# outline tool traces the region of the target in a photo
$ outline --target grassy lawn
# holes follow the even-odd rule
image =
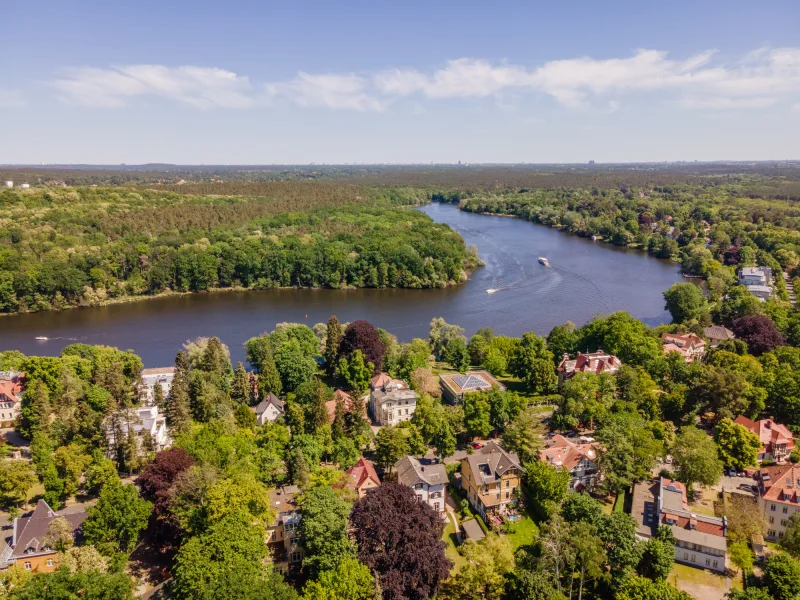
[[[444,530],[443,539],[446,545],[445,551],[446,555],[454,564],[452,571],[452,573],[456,573],[461,567],[465,563],[465,559],[460,555],[457,549],[457,544],[455,528],[450,518],[448,518],[448,523]]]
[[[506,534],[511,542],[513,551],[522,546],[531,544],[538,535],[538,527],[531,518],[527,516],[523,516],[521,520],[515,522],[515,528],[514,533]]]
[[[724,576],[713,574],[704,570],[686,565],[675,563],[668,580],[674,587],[678,588],[680,583],[705,586],[721,590],[726,590],[726,579]]]

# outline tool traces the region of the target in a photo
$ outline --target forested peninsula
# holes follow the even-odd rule
[[[425,199],[405,190],[363,190],[355,185],[297,182],[259,183],[246,194],[204,195],[161,190],[101,187],[8,189],[0,193],[0,312],[13,313],[91,306],[114,300],[173,292],[196,292],[222,288],[263,289],[285,287],[395,287],[418,288],[442,287],[462,282],[478,262],[475,251],[469,251],[459,234],[421,213],[405,209]]]

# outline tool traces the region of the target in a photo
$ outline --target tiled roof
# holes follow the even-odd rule
[[[772,444],[786,444],[788,449],[794,448],[793,435],[789,429],[783,425],[778,423],[771,419],[762,419],[757,421],[753,421],[741,415],[736,418],[734,422],[743,426],[758,436],[761,442],[763,450],[767,450]]]
[[[486,484],[491,483],[497,480],[511,468],[522,469],[517,453],[507,452],[495,440],[490,440],[482,448],[467,456],[466,459],[475,478],[482,476],[482,480],[479,484]],[[485,469],[480,468],[485,465]]]
[[[281,414],[285,412],[285,403],[279,399],[273,392],[269,392],[267,396],[258,404],[255,410],[256,414],[259,415],[263,414],[271,404],[277,408]]]
[[[372,389],[379,389],[392,380],[391,376],[387,373],[383,372],[372,377],[370,381],[370,385]]]
[[[715,325],[708,327],[704,328],[703,332],[706,337],[713,340],[725,340],[734,339],[735,337],[734,333],[728,329],[722,326]]]
[[[584,459],[594,462],[598,461],[595,443],[580,444],[576,444],[561,435],[557,435],[546,442],[546,447],[540,451],[540,459],[543,461],[555,466],[560,466],[569,471],[573,469]]]
[[[577,372],[592,372],[597,374],[607,372],[612,373],[617,371],[622,365],[621,361],[615,356],[599,350],[595,352],[584,354],[579,352],[575,359],[571,359],[565,354],[557,370],[569,376]]]
[[[16,519],[10,545],[13,549],[10,558],[18,558],[24,555],[55,552],[49,548],[45,544],[50,524],[58,517],[63,516],[71,526],[73,531],[73,536],[77,535],[83,522],[87,517],[87,513],[83,511],[71,514],[59,515],[43,500],[39,500],[34,511],[30,516]]]
[[[371,480],[377,485],[380,485],[380,481],[372,463],[366,459],[362,457],[358,461],[351,469],[347,471],[349,476],[347,486],[352,489],[359,489],[366,481]]]
[[[398,482],[409,487],[418,482],[424,482],[430,485],[446,484],[448,481],[446,470],[443,464],[434,464],[422,465],[419,460],[411,456],[406,456],[397,461],[394,467],[398,477]]]
[[[759,471],[758,476],[761,486],[762,497],[766,500],[777,502],[790,502],[797,503],[797,499],[798,485],[800,485],[800,464],[788,464],[764,467]],[[788,497],[785,501],[784,494]]]

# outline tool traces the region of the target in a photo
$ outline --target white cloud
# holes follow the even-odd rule
[[[133,98],[150,95],[167,98],[201,108],[246,108],[262,105],[288,103],[307,108],[384,112],[396,99],[415,97],[419,100],[494,98],[500,108],[514,107],[525,94],[547,95],[568,108],[598,107],[612,111],[621,109],[623,96],[658,93],[658,99],[689,109],[737,110],[767,108],[784,99],[792,103],[800,99],[800,48],[759,48],[732,62],[724,63],[712,49],[681,60],[671,59],[664,50],[640,49],[629,56],[605,58],[581,57],[556,60],[529,66],[471,58],[454,59],[429,72],[408,68],[392,68],[373,73],[299,73],[292,79],[255,85],[245,76],[221,69],[191,66],[134,65],[116,68],[77,68],[53,83],[64,100],[81,105],[114,107],[123,106]]]
[[[122,107],[132,97],[151,95],[165,97],[203,109],[215,107],[234,108],[246,108],[254,105],[255,101],[249,78],[223,69],[191,66],[169,67],[158,65],[134,65],[117,68],[104,69],[96,68],[78,68],[69,70],[64,78],[56,80],[52,85],[61,92],[61,98],[71,103],[95,107]]]
[[[18,108],[24,106],[24,97],[20,91],[11,89],[0,89],[0,108]]]
[[[343,109],[361,111],[381,111],[386,108],[387,102],[365,92],[366,84],[365,80],[353,73],[345,74],[331,74],[315,75],[299,72],[296,78],[287,82],[266,84],[267,97],[274,98],[283,98],[302,107],[338,109]]]

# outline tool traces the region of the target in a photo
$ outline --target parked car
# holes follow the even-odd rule
[[[736,476],[736,470],[731,468],[725,470],[725,476],[732,477]]]
[[[478,450],[478,449],[482,449],[484,446],[485,445],[479,442],[473,442],[471,445],[472,448]]]

